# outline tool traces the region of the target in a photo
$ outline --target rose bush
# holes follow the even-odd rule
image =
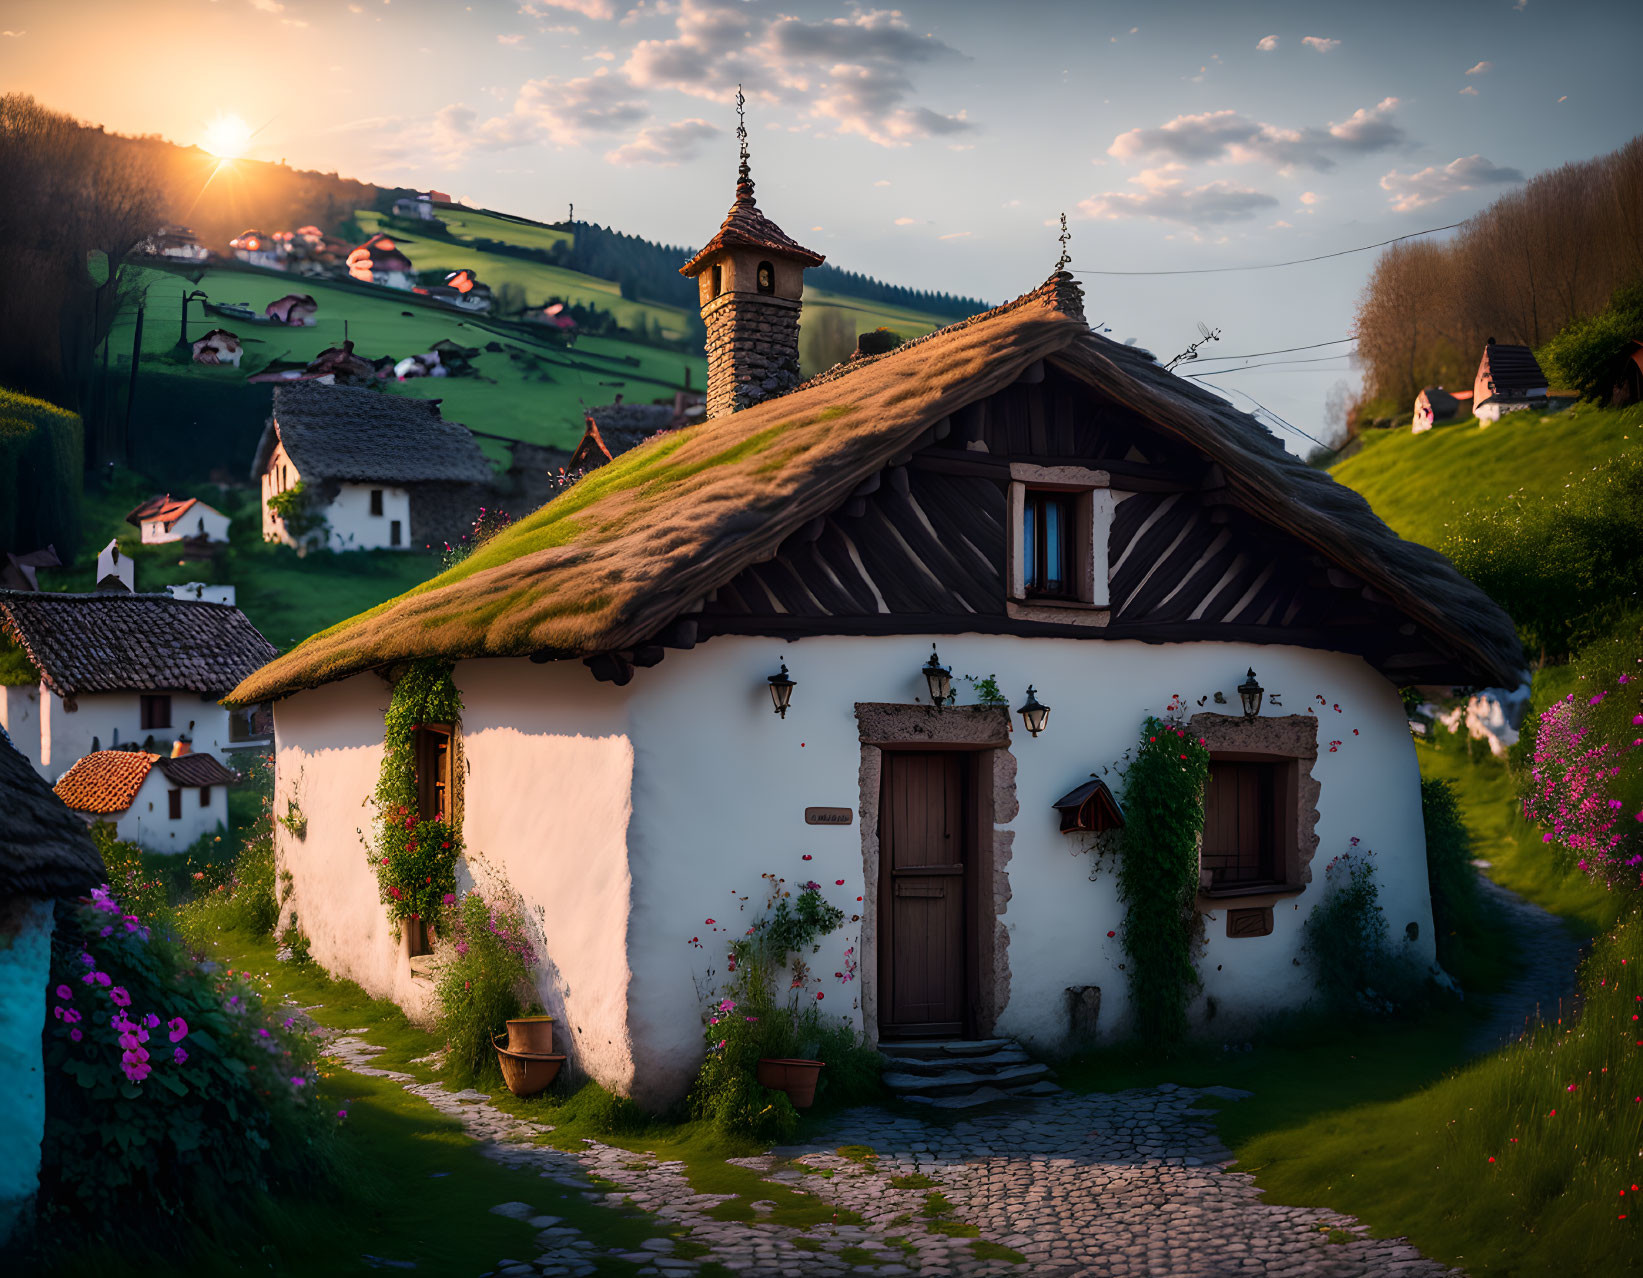
[[[500,1083],[500,1072],[491,1037],[504,1029],[506,1020],[519,1016],[536,1004],[530,978],[537,956],[527,933],[523,905],[505,889],[494,889],[488,894],[473,890],[458,903],[453,894],[441,902],[438,945],[436,949],[438,1024],[447,1046],[446,1077],[464,1087]]]

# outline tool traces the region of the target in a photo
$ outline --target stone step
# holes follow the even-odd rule
[[[1051,1071],[1043,1063],[1030,1061],[1024,1064],[1002,1067],[990,1072],[976,1072],[961,1068],[950,1069],[934,1075],[887,1072],[880,1077],[883,1085],[894,1093],[936,1096],[966,1092],[983,1087],[1000,1088],[1025,1085],[1047,1077]]]
[[[926,1059],[981,1056],[1009,1048],[1019,1050],[1019,1045],[1012,1040],[995,1038],[971,1040],[914,1040],[894,1042],[881,1042],[879,1046],[881,1051],[888,1055]]]
[[[956,1067],[984,1072],[996,1067],[1028,1063],[1031,1059],[1025,1051],[1013,1046],[983,1055],[963,1057],[923,1057],[903,1055],[899,1052],[886,1056],[886,1066],[891,1071],[919,1074],[939,1073]]]
[[[1063,1089],[1047,1081],[1040,1081],[1025,1087],[1000,1088],[996,1086],[984,1086],[970,1091],[937,1096],[908,1093],[900,1098],[906,1101],[944,1110],[957,1110],[968,1109],[992,1103],[1032,1099],[1043,1096],[1061,1094]]]

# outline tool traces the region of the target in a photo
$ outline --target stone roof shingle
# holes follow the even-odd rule
[[[79,895],[105,880],[106,871],[82,820],[74,815],[0,731],[0,823],[0,899],[18,896],[42,898]]]
[[[189,691],[221,695],[277,655],[277,649],[262,636],[239,609],[230,605],[156,595],[135,595],[122,591],[85,594],[0,591],[0,629],[16,637],[49,690],[63,697],[93,692]]]
[[[392,483],[435,481],[486,483],[493,479],[493,470],[468,427],[442,419],[437,402],[355,387],[299,381],[274,388],[273,414],[262,435],[252,469],[253,478],[264,472],[277,442],[283,444],[302,479]]]

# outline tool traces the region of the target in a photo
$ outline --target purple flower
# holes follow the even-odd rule
[[[80,1042],[83,1036],[82,1031],[76,1028],[70,1030],[70,1039],[74,1042]]]
[[[182,1047],[176,1047],[173,1052],[172,1058],[175,1064],[180,1065],[184,1064],[188,1059],[188,1054]]]
[[[307,1080],[302,1076],[292,1076],[291,1081],[292,1086],[296,1088],[301,1088],[307,1084]]]
[[[131,1002],[130,996],[123,987],[115,986],[110,991],[110,998],[116,1005],[123,1008],[130,1006]]]
[[[65,984],[59,984],[56,988],[55,993],[57,998],[63,1000],[68,1000],[72,998],[72,990]]]
[[[189,1032],[186,1021],[180,1016],[168,1021],[169,1040],[174,1043],[180,1042]]]
[[[94,973],[95,982],[104,987],[108,987],[112,984],[111,977],[105,972],[98,971]]]
[[[345,1120],[347,1117],[347,1109],[339,1109],[336,1116],[340,1120]]]

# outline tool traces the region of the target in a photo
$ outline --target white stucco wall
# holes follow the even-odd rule
[[[82,813],[89,823],[98,819],[114,821],[117,838],[135,843],[150,853],[183,853],[200,835],[220,832],[227,824],[227,788],[221,785],[209,787],[208,803],[201,807],[201,788],[172,786],[157,765],[150,770],[129,808],[116,816],[98,816]],[[178,819],[171,819],[168,794],[175,789],[181,789],[181,809]]]
[[[36,683],[25,685],[7,685],[0,688],[0,725],[15,748],[36,768],[40,766],[41,737],[40,701],[42,694],[42,687]]]
[[[210,542],[228,542],[230,517],[203,503],[197,502],[170,526],[159,520],[145,520],[141,526],[141,539],[144,544],[161,544],[204,535]]]
[[[1319,758],[1312,775],[1322,783],[1313,886],[1276,907],[1271,937],[1229,940],[1218,910],[1199,967],[1223,1025],[1308,998],[1309,978],[1295,962],[1303,919],[1320,894],[1324,866],[1356,836],[1376,852],[1383,908],[1398,943],[1411,920],[1420,928],[1416,951],[1425,963],[1434,956],[1416,759],[1397,691],[1358,657],[1283,646],[1178,644],[963,636],[940,639],[941,656],[958,674],[996,675],[1014,710],[1030,681],[1053,710],[1048,730],[1033,740],[1012,713],[1019,807],[1008,871],[1012,895],[1003,917],[1009,932],[1010,997],[996,1029],[1051,1051],[1066,1032],[1065,989],[1085,984],[1101,986],[1103,1036],[1124,1024],[1128,1004],[1117,932],[1123,915],[1110,869],[1096,875],[1078,837],[1061,835],[1052,802],[1135,744],[1143,718],[1180,693],[1195,713],[1198,698],[1222,690],[1236,707],[1236,686],[1251,665],[1284,703],[1265,715],[1319,713]],[[732,891],[757,892],[761,872],[818,880],[849,917],[864,892],[860,829],[805,826],[806,806],[861,806],[856,702],[904,702],[927,696],[920,671],[929,638],[717,639],[638,674],[628,689],[637,757],[631,838],[634,886],[632,948],[634,1037],[655,1066],[681,1076],[700,1047],[700,1024],[690,971],[724,956],[687,948],[707,917],[719,918]],[[842,1012],[859,1006],[859,983],[877,976],[858,944],[859,981],[845,986],[831,977],[860,933],[858,923],[829,938],[813,969],[826,976],[824,1007]],[[786,720],[773,714],[765,679],[784,658],[797,685]]]
[[[410,549],[410,498],[406,490],[382,485],[342,484],[337,496],[326,508],[329,548],[336,551],[384,548]],[[371,514],[370,495],[373,490],[383,492],[383,512],[379,517]],[[399,521],[400,541],[397,547],[392,546],[391,531],[393,521]]]
[[[53,906],[50,900],[16,898],[0,901],[0,1093],[5,1099],[0,1105],[0,1247],[32,1216],[38,1181],[45,1116],[42,1041],[48,995],[50,941],[53,928]]]
[[[220,756],[229,743],[229,710],[193,691],[172,690],[171,727],[147,729],[141,727],[141,693],[84,693],[75,698],[77,709],[68,711],[63,699],[42,688],[39,695],[43,706],[40,753],[33,761],[45,779],[55,782],[76,761],[96,748],[106,749],[143,741],[150,736],[169,743],[181,735],[189,735],[194,750]]]
[[[97,562],[96,581],[101,582],[105,577],[114,576],[123,582],[128,590],[135,591],[135,562],[131,557],[120,550],[117,538],[113,538],[99,553]]]
[[[544,934],[541,998],[571,1034],[579,1061],[599,1081],[655,1104],[677,1096],[694,1073],[702,1048],[702,983],[751,915],[737,912],[737,893],[762,901],[762,873],[817,881],[850,918],[864,893],[857,702],[912,703],[923,696],[929,638],[716,639],[639,673],[626,689],[597,683],[580,663],[461,662],[466,846],[523,894]],[[1051,802],[1135,744],[1143,717],[1181,693],[1191,711],[1218,689],[1231,701],[1248,666],[1283,702],[1265,715],[1318,715],[1320,793],[1312,886],[1276,906],[1271,937],[1228,940],[1222,910],[1209,920],[1196,1017],[1207,1034],[1240,1033],[1254,1015],[1307,1000],[1310,979],[1297,961],[1302,921],[1321,895],[1324,866],[1355,837],[1376,853],[1383,909],[1397,944],[1414,921],[1420,961],[1434,959],[1416,761],[1397,692],[1358,657],[1295,648],[1233,644],[1170,645],[966,635],[939,639],[942,658],[959,674],[996,675],[1014,708],[1030,681],[1053,711],[1048,731],[1032,740],[1012,713],[1017,800],[1007,906],[1009,994],[996,1029],[1050,1052],[1065,1044],[1067,986],[1100,985],[1104,1038],[1124,1029],[1128,1008],[1118,931],[1122,918],[1111,867],[1095,873],[1080,836],[1061,836]],[[358,835],[377,773],[386,685],[365,675],[278,703],[279,809],[294,789],[310,824],[304,844],[280,834],[282,865],[296,875],[298,909],[321,962],[416,1011],[428,1001],[391,936]],[[856,919],[828,940],[811,965],[823,979],[823,1008],[860,1022],[862,984],[877,979]],[[798,685],[786,720],[773,715],[765,679],[784,658]],[[806,806],[851,807],[851,827],[806,826]],[[856,947],[857,980],[840,982],[846,947]]]

